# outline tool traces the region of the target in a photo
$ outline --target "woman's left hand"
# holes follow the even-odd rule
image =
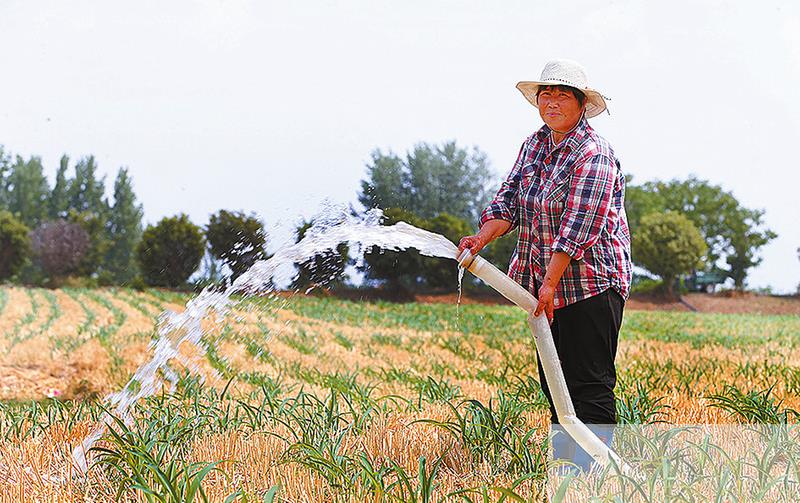
[[[533,316],[538,316],[543,312],[547,315],[548,322],[552,324],[553,319],[555,287],[544,283],[539,289],[538,294],[538,304]]]

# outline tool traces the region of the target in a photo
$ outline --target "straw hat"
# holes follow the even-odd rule
[[[607,109],[605,98],[597,91],[588,87],[588,82],[584,68],[575,61],[560,59],[548,62],[543,70],[539,81],[521,81],[516,86],[533,106],[538,108],[537,99],[537,92],[540,86],[566,85],[581,90],[586,96],[586,117],[590,118],[598,115]]]

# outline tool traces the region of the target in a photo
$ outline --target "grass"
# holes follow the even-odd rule
[[[174,386],[135,405],[131,419],[116,418],[91,455],[92,466],[85,479],[73,478],[69,452],[105,413],[105,402],[65,391],[57,400],[44,398],[50,386],[72,391],[86,380],[100,396],[115,391],[147,355],[147,342],[162,306],[183,303],[189,296],[158,290],[19,290],[0,287],[5,347],[16,341],[13,354],[0,363],[0,381],[10,383],[0,402],[0,501],[25,498],[37,500],[215,501],[539,501],[546,492],[552,501],[583,500],[602,492],[611,500],[798,500],[786,478],[797,477],[800,452],[795,429],[800,392],[800,319],[782,316],[644,312],[626,311],[618,355],[617,414],[625,426],[615,443],[638,468],[640,479],[610,469],[592,478],[554,477],[547,462],[549,408],[537,380],[536,357],[522,313],[510,306],[461,306],[457,320],[455,306],[350,302],[328,298],[296,297],[287,303],[258,298],[243,301],[228,318],[205,320],[207,353],[185,346],[171,369],[180,377]],[[682,424],[706,424],[738,429],[705,437]],[[728,436],[749,434],[744,429],[768,423],[784,430],[760,431],[730,447]],[[14,355],[26,355],[26,366],[22,368]],[[10,299],[28,301],[17,310]],[[673,449],[680,436],[682,449]]]

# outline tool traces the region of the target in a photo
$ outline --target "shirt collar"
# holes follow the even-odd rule
[[[565,135],[564,139],[560,142],[556,148],[560,148],[568,145],[572,146],[578,139],[583,138],[586,133],[588,128],[590,127],[584,114],[574,128]],[[549,138],[552,131],[545,123],[536,133],[537,138],[541,141],[550,141]]]

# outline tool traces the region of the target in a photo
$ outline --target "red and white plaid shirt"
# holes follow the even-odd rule
[[[560,308],[601,293],[611,287],[624,298],[628,297],[632,275],[629,231],[624,205],[625,179],[611,146],[591,128],[585,118],[557,145],[553,144],[550,128],[545,125],[524,142],[514,166],[493,200],[481,215],[481,226],[488,220],[499,219],[511,222],[512,228],[519,227],[519,236],[515,255],[511,259],[508,275],[537,296],[536,285],[541,285],[552,254],[558,251],[565,252],[572,258],[556,288],[553,307]]]

